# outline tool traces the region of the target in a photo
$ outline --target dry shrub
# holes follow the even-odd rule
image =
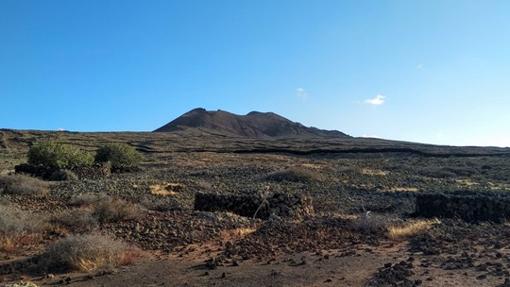
[[[11,254],[16,253],[20,251],[29,249],[37,246],[41,241],[43,237],[40,233],[32,233],[22,232],[24,233],[6,234],[0,235],[0,252]]]
[[[320,175],[316,172],[304,169],[293,168],[289,168],[281,171],[277,171],[269,174],[264,178],[269,181],[282,182],[286,181],[290,182],[309,183],[320,180]]]
[[[34,219],[33,215],[10,206],[4,205],[0,205],[0,252],[13,253],[33,246],[39,243],[42,237],[40,233],[45,225],[41,221]]]
[[[140,216],[140,214],[142,211],[140,207],[134,204],[121,199],[115,199],[109,198],[109,199],[99,202],[94,205],[92,214],[98,221],[102,223],[115,222],[134,219]]]
[[[72,206],[79,206],[81,207],[85,206],[89,206],[105,200],[109,199],[109,196],[103,193],[82,193],[72,197],[68,203]]]
[[[433,225],[441,223],[437,218],[432,220],[421,220],[415,221],[401,225],[397,225],[389,226],[387,230],[388,232],[388,237],[391,239],[396,240],[411,237],[425,232],[430,229]]]
[[[8,175],[6,176],[0,176],[0,190],[3,190],[4,193],[14,195],[22,195],[40,197],[44,197],[48,195],[49,184],[36,178],[24,175]]]
[[[91,230],[97,226],[97,220],[89,209],[74,209],[72,210],[68,210],[56,215],[51,218],[50,222],[55,225],[61,226],[68,230],[76,232],[85,232]]]
[[[32,214],[18,209],[12,206],[0,204],[0,233],[15,233],[27,231],[32,232],[41,231],[42,225],[40,221],[34,218]]]
[[[108,223],[117,222],[125,220],[130,220],[139,217],[143,210],[137,205],[121,199],[112,198],[106,195],[88,193],[86,194],[82,194],[72,198],[70,201],[70,205],[83,207],[81,208],[67,210],[56,215],[51,218],[50,222],[54,225],[76,232],[84,232],[89,231],[97,227],[98,223]]]
[[[388,226],[392,223],[392,219],[387,216],[374,214],[368,212],[355,219],[351,222],[351,228],[355,231],[367,233],[378,233],[386,231]]]
[[[140,200],[140,205],[147,209],[156,211],[165,212],[182,209],[182,203],[178,201],[175,197],[164,196],[161,196],[157,197],[146,197]]]
[[[106,236],[94,234],[79,236],[69,236],[53,244],[41,255],[41,259],[39,265],[39,269],[52,272],[84,271],[88,272],[93,270],[130,264],[142,255],[141,251],[131,247],[122,242],[114,240]]]

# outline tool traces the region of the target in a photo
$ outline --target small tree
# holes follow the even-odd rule
[[[142,158],[141,154],[137,151],[133,147],[126,144],[112,143],[114,144],[108,144],[103,146],[98,149],[96,154],[95,161],[98,163],[110,162],[113,169],[118,170],[122,170],[131,169],[137,167],[140,162]]]
[[[93,164],[94,160],[93,156],[89,153],[72,146],[54,142],[41,142],[39,143],[35,143],[30,149],[28,153],[28,163],[34,165],[40,165],[51,168],[60,169],[72,169],[78,167],[89,166]]]

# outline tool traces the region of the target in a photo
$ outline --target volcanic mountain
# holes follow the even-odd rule
[[[241,137],[256,138],[289,137],[337,137],[348,138],[350,136],[338,131],[323,130],[312,127],[307,127],[299,123],[291,121],[277,114],[270,112],[258,112],[254,111],[244,115],[239,115],[220,110],[216,111],[208,111],[202,108],[197,108],[186,113],[167,124],[154,131],[155,132],[170,132],[189,129],[191,128],[198,129],[204,129],[217,132]]]

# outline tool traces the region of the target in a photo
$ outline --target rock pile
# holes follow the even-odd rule
[[[324,218],[310,217],[301,221],[293,220],[287,220],[283,218],[272,218],[263,222],[257,230],[249,235],[225,245],[225,249],[222,254],[227,258],[247,259],[254,258],[269,258],[277,256],[281,254],[291,254],[297,252],[317,252],[323,250],[342,250],[350,253],[350,255],[357,254],[352,245],[358,244],[362,242],[366,244],[377,244],[378,238],[382,238],[380,234],[364,234],[352,232],[348,228],[350,221],[342,218]]]
[[[267,219],[272,215],[283,217],[302,217],[313,213],[313,208],[310,197],[298,194],[280,193],[274,193],[266,198],[256,195],[219,194],[213,193],[196,193],[194,205],[195,210],[208,211],[214,212],[219,211],[228,211],[246,217],[254,217],[263,219]]]
[[[510,196],[494,192],[480,192],[476,193],[454,193],[450,194],[442,193],[426,193],[416,195],[416,206],[415,215],[425,217],[459,218],[470,222],[485,221],[502,222],[510,217]]]
[[[387,263],[384,267],[380,268],[374,276],[366,285],[367,287],[392,286],[413,287],[421,285],[421,281],[419,280],[414,281],[409,278],[414,274],[412,270],[413,269],[413,265],[411,260],[406,261],[402,261],[396,264]]]

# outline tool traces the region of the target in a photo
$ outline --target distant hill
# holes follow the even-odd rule
[[[291,121],[277,114],[270,112],[263,113],[254,111],[244,115],[239,115],[224,111],[208,111],[202,108],[197,108],[186,113],[167,124],[154,131],[155,132],[170,132],[194,128],[205,129],[217,132],[241,137],[254,138],[289,137],[324,137],[349,138],[351,137],[339,131],[322,130],[312,127],[307,127],[299,123]]]

